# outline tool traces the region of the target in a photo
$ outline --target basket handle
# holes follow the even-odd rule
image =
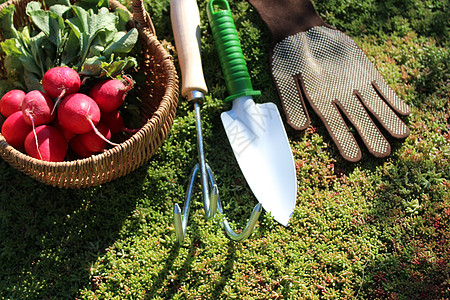
[[[134,15],[135,20],[139,23],[142,24],[150,30],[152,34],[156,36],[156,32],[154,26],[148,13],[145,9],[144,4],[142,0],[133,0],[132,5],[132,7]]]

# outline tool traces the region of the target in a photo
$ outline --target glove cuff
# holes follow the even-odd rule
[[[285,37],[293,35],[299,32],[304,32],[315,26],[329,26],[321,19],[310,0],[279,0],[275,1],[271,0],[247,0],[254,7],[261,17],[270,31],[272,36],[272,43],[275,44],[284,39]]]

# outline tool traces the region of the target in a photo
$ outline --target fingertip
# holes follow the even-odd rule
[[[378,81],[376,80],[372,81],[372,85],[379,97],[388,104],[391,109],[402,116],[406,116],[410,114],[411,110],[408,104],[403,101],[389,86],[383,79]]]

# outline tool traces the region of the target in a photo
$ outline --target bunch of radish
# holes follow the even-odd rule
[[[1,128],[1,132],[7,142],[16,149],[24,152],[32,157],[46,161],[61,162],[67,157],[69,149],[80,157],[87,157],[105,150],[108,144],[113,146],[118,145],[111,141],[112,135],[126,129],[119,109],[133,84],[130,78],[125,76],[125,84],[119,79],[105,79],[92,86],[87,95],[80,92],[81,82],[80,77],[76,71],[68,67],[54,67],[46,72],[42,80],[42,87],[44,91],[34,90],[27,93],[20,90],[12,90],[3,95],[0,101],[0,112],[5,119]]]

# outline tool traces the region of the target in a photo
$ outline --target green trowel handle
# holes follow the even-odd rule
[[[252,84],[250,78],[233,19],[228,2],[225,0],[212,0],[208,2],[207,10],[208,16],[216,47],[228,90],[230,96],[224,100],[227,102],[243,96],[260,96],[262,92],[253,90]]]

